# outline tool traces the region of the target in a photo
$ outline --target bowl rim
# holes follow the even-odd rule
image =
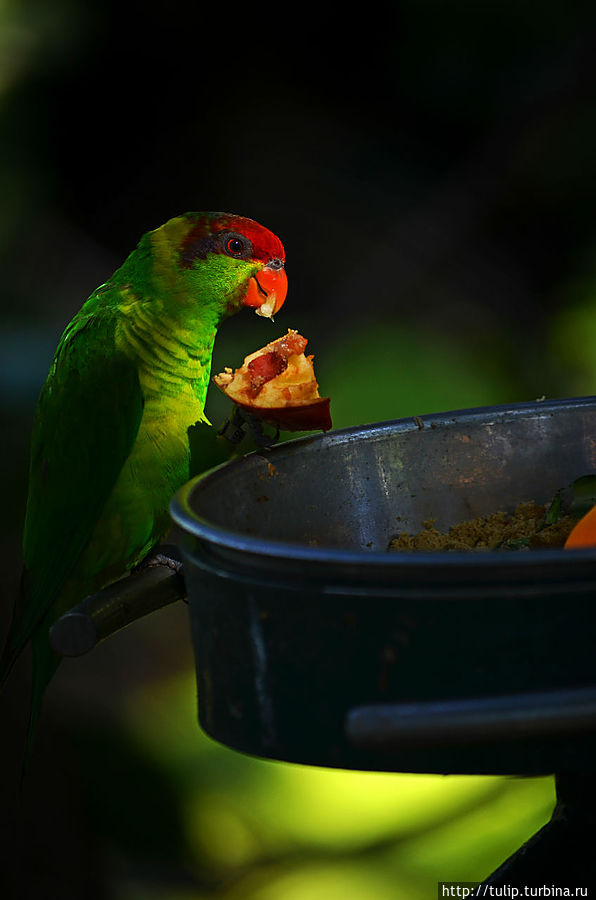
[[[381,567],[396,570],[439,569],[450,570],[463,569],[480,573],[508,569],[521,573],[538,567],[557,570],[571,563],[583,570],[596,564],[596,547],[584,549],[536,549],[526,553],[478,553],[462,551],[388,551],[353,549],[322,545],[312,546],[298,542],[259,537],[214,524],[193,510],[191,502],[194,493],[203,483],[215,480],[235,469],[243,469],[254,460],[274,462],[277,457],[315,443],[328,446],[388,431],[418,431],[423,427],[447,427],[457,422],[483,421],[488,425],[496,421],[553,414],[561,410],[596,409],[596,395],[550,400],[541,400],[453,410],[370,423],[292,439],[276,445],[264,452],[256,450],[234,460],[224,462],[190,479],[174,496],[170,505],[171,518],[183,531],[227,555],[231,553],[249,557],[262,563],[266,559],[286,560],[302,564],[349,566],[369,570]]]

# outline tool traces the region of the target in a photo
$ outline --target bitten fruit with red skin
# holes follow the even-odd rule
[[[213,377],[215,384],[236,404],[254,416],[287,431],[320,430],[327,431],[332,427],[329,409],[330,399],[320,397],[313,367],[313,356],[304,356],[307,340],[296,331],[290,329],[287,334],[246,357],[242,366],[234,371],[230,368]]]

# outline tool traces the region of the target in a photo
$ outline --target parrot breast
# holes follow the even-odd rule
[[[203,411],[209,382],[215,329],[209,329],[200,334],[196,330],[184,328],[163,316],[158,319],[148,314],[141,303],[124,306],[115,334],[117,348],[136,361],[143,400],[143,411],[135,441],[114,485],[77,566],[76,579],[93,579],[96,590],[139,563],[164,536],[171,524],[168,510],[171,497],[189,479],[190,459],[188,428],[198,422],[209,424]]]

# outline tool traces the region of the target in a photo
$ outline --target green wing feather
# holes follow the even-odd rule
[[[28,499],[23,548],[24,564],[22,607],[14,622],[0,665],[0,681],[6,676],[16,658],[37,627],[51,612],[89,539],[138,433],[143,409],[143,400],[136,365],[115,347],[115,315],[108,310],[78,315],[64,332],[40,398],[33,428]]]

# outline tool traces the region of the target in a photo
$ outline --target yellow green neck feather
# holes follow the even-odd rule
[[[212,322],[192,323],[193,327],[181,324],[180,319],[172,319],[161,301],[156,298],[146,302],[124,290],[119,310],[123,314],[118,317],[115,336],[117,345],[136,361],[146,404],[146,414],[156,416],[165,415],[173,412],[173,403],[185,410],[186,427],[202,418],[210,376],[211,360],[216,329]]]
[[[155,231],[143,236],[137,248],[114,274],[108,286],[117,290],[118,301],[116,307],[119,313],[116,331],[116,343],[138,363],[142,386],[153,415],[161,415],[170,407],[174,398],[188,405],[188,412],[196,421],[202,417],[210,375],[211,358],[216,332],[221,320],[241,307],[249,278],[259,268],[253,263],[235,260],[212,252],[190,267],[181,257],[180,248],[190,226],[185,217],[178,217]]]

